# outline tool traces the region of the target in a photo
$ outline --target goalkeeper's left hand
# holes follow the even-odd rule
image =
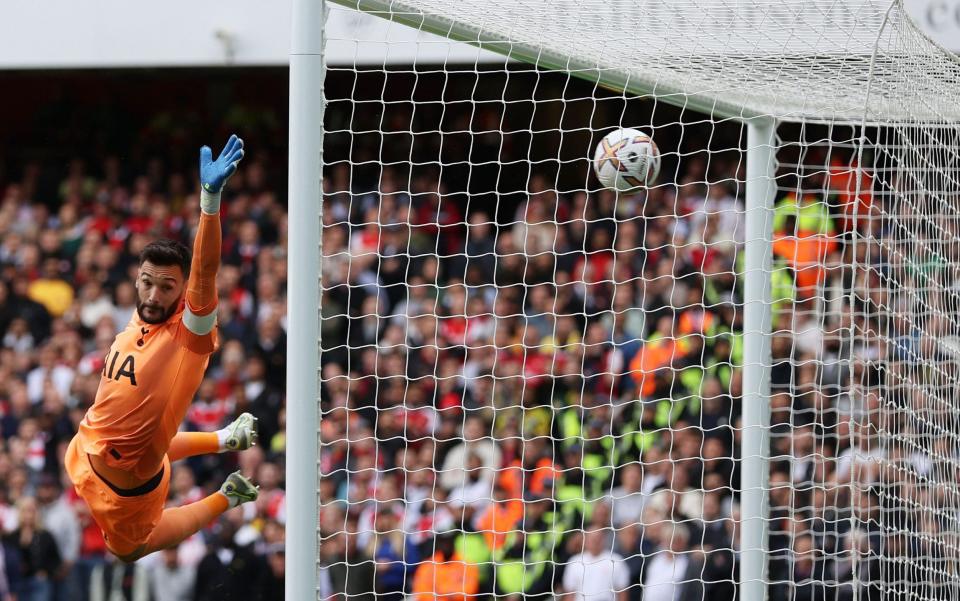
[[[215,213],[219,210],[220,198],[220,193],[224,184],[235,172],[240,161],[244,157],[243,142],[237,135],[232,135],[215,162],[212,158],[212,150],[207,146],[202,147],[200,153],[201,207],[206,213]]]

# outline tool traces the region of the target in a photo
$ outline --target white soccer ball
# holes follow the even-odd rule
[[[649,135],[639,130],[630,128],[621,128],[609,132],[601,141],[596,148],[593,165],[596,176],[603,186],[622,192],[632,192],[649,185],[655,181],[660,169],[660,155],[657,146]]]

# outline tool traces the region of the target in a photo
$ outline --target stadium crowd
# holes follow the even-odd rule
[[[424,159],[410,174],[387,167],[368,182],[347,161],[333,165],[325,179],[323,385],[321,522],[326,591],[366,598],[465,599],[475,595],[509,599],[721,600],[737,598],[743,337],[742,330],[744,213],[741,158],[695,150],[685,155],[676,178],[639,195],[617,197],[608,190],[560,190],[550,177],[534,172],[515,212],[458,202],[457,191]],[[955,440],[945,436],[936,450],[920,409],[907,402],[901,415],[888,406],[924,376],[915,372],[918,323],[888,325],[886,282],[904,276],[904,266],[890,263],[897,237],[883,217],[885,199],[870,172],[856,170],[853,157],[813,145],[800,157],[783,152],[783,169],[773,220],[770,529],[770,596],[793,599],[875,599],[884,591],[933,596],[949,595],[947,584],[919,577],[926,569],[956,574],[956,546],[942,541],[953,518],[933,519],[933,510],[955,501],[945,494],[924,512],[925,487],[915,483],[941,469],[954,474]],[[499,138],[475,135],[469,152],[487,157],[508,146]],[[900,298],[904,317],[930,299]],[[902,387],[886,386],[885,377],[899,365]],[[475,121],[490,122],[480,108]]]
[[[647,601],[737,598],[742,372],[742,280],[738,252],[745,238],[740,159],[691,153],[671,180],[641,195],[618,197],[608,191],[558,191],[550,177],[534,172],[514,213],[463,201],[464,186],[423,160],[412,173],[390,165],[365,176],[346,161],[332,161],[324,177],[320,507],[320,592],[329,601],[480,598]],[[236,463],[262,487],[258,503],[236,509],[183,545],[128,566],[114,561],[62,472],[62,453],[97,388],[107,347],[135,310],[132,283],[138,250],[158,235],[190,240],[199,212],[194,173],[153,162],[131,177],[118,159],[70,162],[56,199],[36,198],[31,169],[3,186],[0,202],[0,523],[4,532],[0,578],[1,601],[182,601],[281,599],[284,566],[284,433],[286,209],[256,153],[230,183],[223,206],[224,254],[219,280],[221,349],[188,416],[188,428],[215,431],[244,410],[260,417],[262,445],[238,455],[196,458],[174,465],[170,503],[189,503],[215,488]],[[776,210],[770,497],[771,597],[798,600],[878,599],[881,569],[949,570],[941,523],[924,513],[918,521],[899,507],[933,494],[918,483],[891,486],[881,466],[923,459],[891,456],[877,434],[893,420],[882,408],[882,361],[892,353],[876,334],[877,270],[850,270],[854,252],[867,265],[872,245],[851,243],[860,224],[849,216],[851,170],[841,161],[802,178],[803,195],[782,189]],[[888,570],[884,581],[916,593],[934,581]],[[500,141],[476,135],[469,151],[499,157]],[[899,526],[891,533],[879,531],[880,513]],[[378,139],[350,156],[378,155]],[[844,309],[852,292],[864,305],[855,312]],[[865,192],[860,201],[867,210],[882,201]],[[496,119],[483,108],[475,119]]]

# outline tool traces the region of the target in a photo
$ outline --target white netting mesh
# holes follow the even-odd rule
[[[790,0],[782,2],[713,0],[563,0],[403,0],[344,0],[342,4],[510,55],[518,59],[569,72],[633,91],[654,92],[663,99],[715,113],[733,115],[772,115],[782,119],[860,120],[866,106],[870,120],[937,120],[960,118],[960,109],[954,100],[960,85],[960,63],[920,33],[898,0]],[[905,68],[924,77],[903,78]],[[871,76],[871,59],[877,57]]]
[[[866,2],[851,12],[835,3],[788,3],[768,13],[778,27],[733,28],[724,39],[694,32],[746,7],[702,2],[696,14],[647,2],[648,12],[626,12],[651,35],[637,36],[620,22],[600,18],[619,3],[584,3],[534,12],[539,3],[417,2],[486,41],[515,41],[519,46],[572,56],[598,74],[615,71],[655,93],[628,95],[516,61],[437,65],[436,42],[423,42],[429,65],[328,66],[324,182],[320,527],[321,596],[346,599],[461,598],[735,599],[738,582],[743,373],[743,262],[746,128],[728,116],[733,105],[786,120],[811,118],[778,127],[776,207],[772,213],[773,293],[768,586],[772,599],[954,598],[957,583],[958,405],[955,395],[960,338],[956,261],[960,244],[956,63],[917,34],[896,4],[871,57],[889,5]],[[599,188],[588,163],[600,136],[621,125],[652,133],[663,156],[660,178],[647,192],[620,196]],[[846,14],[813,40],[805,29],[836,15]],[[393,4],[393,16],[409,21],[410,6]],[[640,39],[663,46],[646,53]]]

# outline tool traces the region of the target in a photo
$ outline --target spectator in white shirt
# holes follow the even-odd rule
[[[689,553],[689,532],[685,525],[669,521],[661,521],[647,527],[647,533],[658,543],[659,549],[648,558],[643,570],[641,581],[643,585],[643,601],[699,601],[704,598],[702,577],[703,561]]]
[[[641,490],[643,479],[643,468],[637,463],[629,463],[622,468],[621,486],[614,488],[611,492],[611,501],[614,525],[619,528],[626,526],[640,523],[642,515],[646,497]]]
[[[440,478],[441,485],[449,491],[470,483],[470,474],[467,463],[469,455],[477,455],[482,461],[481,479],[492,479],[492,473],[500,467],[501,454],[496,441],[485,434],[487,427],[483,419],[478,416],[470,416],[465,419],[463,430],[464,442],[452,448],[448,453],[444,461]]]
[[[192,601],[193,597],[196,578],[196,568],[185,564],[180,561],[178,555],[178,548],[174,547],[160,552],[160,559],[150,566],[149,572],[150,589],[154,599],[158,601]]]
[[[32,403],[37,404],[43,401],[45,392],[45,385],[49,379],[59,394],[61,399],[65,401],[70,398],[70,390],[74,377],[74,371],[69,367],[58,363],[59,358],[57,349],[51,342],[40,349],[38,366],[27,373],[26,383],[28,395]]]
[[[450,493],[449,500],[464,505],[481,508],[490,502],[493,496],[493,480],[489,476],[491,472],[484,469],[481,458],[477,455],[471,453],[467,458],[467,480],[464,484],[453,489]]]
[[[629,570],[622,556],[607,547],[607,531],[601,528],[584,532],[584,552],[571,557],[565,569],[563,579],[563,589],[566,593],[561,597],[562,601],[628,601]]]

